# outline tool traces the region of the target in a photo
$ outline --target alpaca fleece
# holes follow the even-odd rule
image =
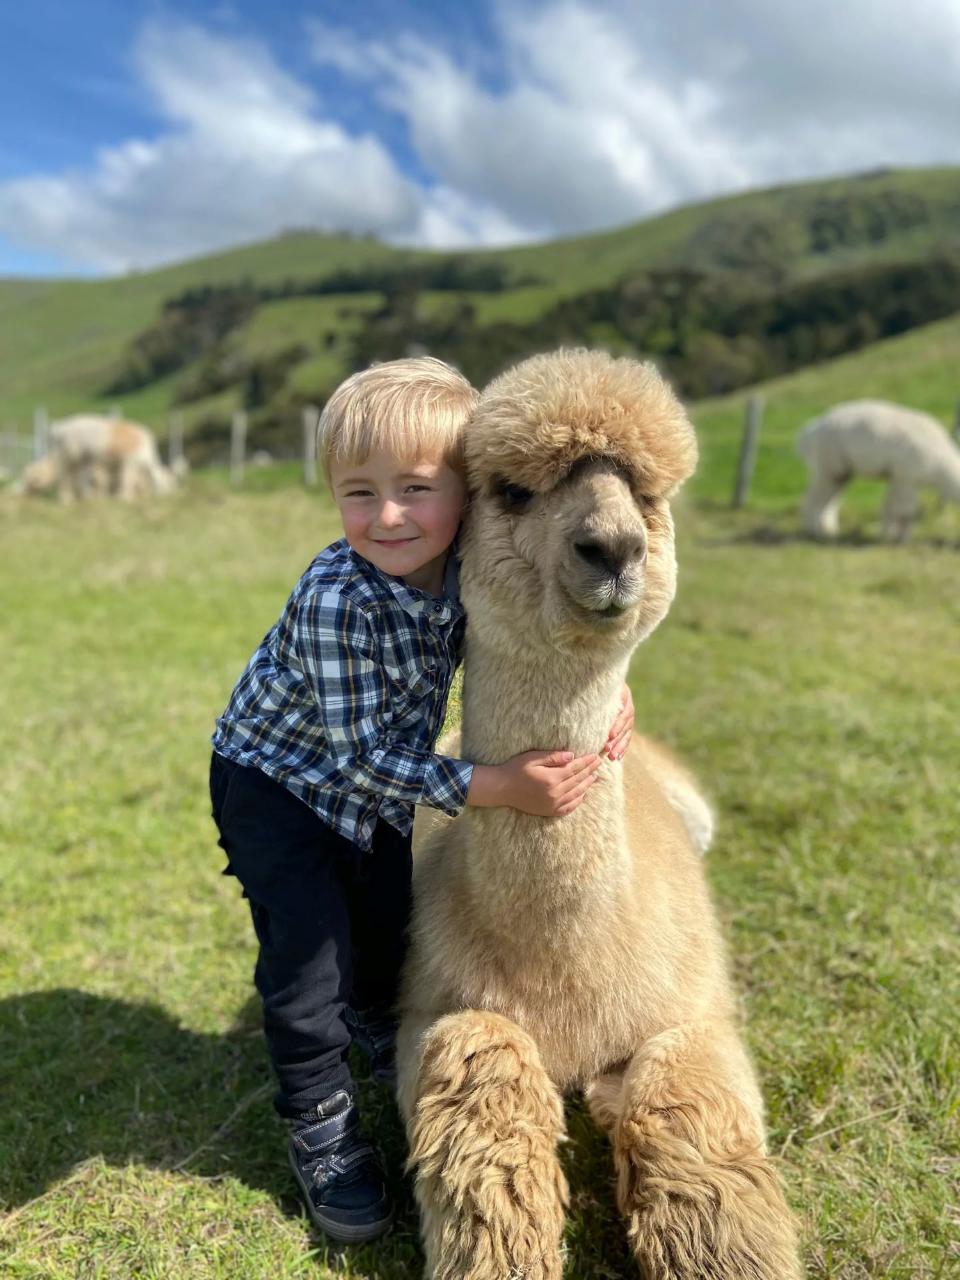
[[[762,1099],[738,1029],[723,943],[692,834],[710,814],[688,773],[658,746],[636,734],[622,763],[606,761],[580,808],[565,817],[544,820],[509,809],[468,809],[457,819],[428,818],[418,845],[410,954],[403,978],[398,1056],[400,1104],[407,1126],[429,1274],[435,1280],[557,1279],[562,1271],[561,1236],[567,1192],[555,1149],[563,1134],[562,1093],[582,1089],[611,1143],[621,1211],[639,1271],[653,1280],[790,1280],[800,1276],[792,1219],[765,1148]],[[470,760],[493,764],[530,748],[600,751],[633,651],[666,614],[676,587],[676,559],[668,496],[690,474],[697,456],[693,434],[682,408],[653,366],[585,351],[559,351],[524,362],[490,384],[466,433],[471,503],[463,549],[462,590],[468,616],[461,750]]]

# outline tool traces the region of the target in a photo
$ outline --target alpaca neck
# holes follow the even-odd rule
[[[550,821],[507,808],[467,809],[461,819],[465,857],[463,870],[475,907],[491,931],[515,930],[518,919],[524,919],[524,941],[512,939],[512,947],[548,948],[560,944],[575,918],[581,928],[590,916],[601,922],[601,899],[609,902],[609,893],[591,892],[589,886],[616,883],[625,855],[622,766],[603,761],[600,777],[576,812]],[[598,661],[597,650],[564,656],[561,662],[545,660],[534,652],[509,659],[471,634],[468,638],[468,669],[464,685],[462,739],[464,757],[478,763],[501,763],[515,754],[535,749],[570,750],[577,755],[600,752],[615,717],[628,660],[625,654]]]
[[[463,697],[462,741],[466,758],[478,763],[499,763],[518,753],[536,749],[573,751],[578,755],[601,751],[614,718],[629,659],[628,655],[614,654],[599,662],[595,649],[565,654],[556,662],[533,651],[506,658],[501,650],[487,646],[472,633],[468,637],[469,658]]]

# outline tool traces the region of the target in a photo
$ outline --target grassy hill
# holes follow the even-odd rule
[[[885,172],[753,192],[684,208],[613,232],[538,245],[457,255],[464,263],[493,265],[502,270],[506,287],[492,292],[418,291],[412,318],[425,324],[469,304],[476,325],[534,325],[562,300],[607,287],[626,276],[653,269],[706,271],[732,281],[761,276],[778,288],[892,262],[915,263],[960,247],[960,168]],[[158,321],[165,302],[189,289],[249,282],[258,289],[296,287],[340,272],[401,271],[451,257],[391,248],[372,240],[302,233],[163,268],[109,280],[60,281],[0,280],[0,429],[15,422],[25,431],[34,407],[42,403],[55,415],[87,407],[106,408],[120,401],[125,412],[161,429],[177,397],[181,372],[158,378],[122,396],[106,392],[133,339]],[[350,367],[353,340],[384,300],[381,292],[348,293],[262,301],[224,343],[225,356],[244,366],[296,349],[296,357],[269,398],[269,414],[295,416],[301,402],[321,398]],[[183,405],[187,426],[227,418],[244,393],[239,381]],[[587,325],[585,340],[623,346],[601,323]]]
[[[179,500],[136,507],[0,501],[8,573],[0,577],[0,638],[5,656],[0,754],[14,763],[0,791],[0,874],[9,908],[0,941],[0,1057],[7,1096],[31,1101],[0,1112],[0,1146],[12,1154],[0,1170],[0,1272],[16,1280],[249,1277],[253,1280],[406,1280],[423,1269],[399,1123],[388,1096],[361,1078],[365,1120],[385,1149],[400,1210],[397,1228],[381,1247],[342,1252],[311,1236],[293,1197],[250,982],[255,947],[235,882],[222,877],[204,790],[209,731],[239,671],[311,555],[337,531],[328,496],[299,488],[295,466],[248,471],[242,492],[231,493],[216,470],[193,476]],[[957,594],[960,509],[928,510],[912,546],[816,545],[793,537],[804,471],[792,448],[798,425],[829,403],[866,394],[905,400],[950,421],[960,390],[960,315],[760,386],[767,404],[749,510],[726,511],[746,392],[693,404],[703,461],[678,510],[680,589],[669,619],[637,654],[630,673],[640,726],[678,749],[707,787],[719,817],[718,840],[705,865],[725,926],[770,1118],[770,1137],[800,1222],[810,1280],[936,1280],[953,1274],[957,1253],[950,1222],[957,1198],[957,1050],[950,1014],[957,1004],[956,894],[949,891],[958,852]],[[566,1238],[568,1279],[633,1275],[613,1197],[609,1148],[573,1099],[563,1157],[573,1193]],[[274,350],[300,331],[304,310],[345,302],[295,298],[256,310],[244,340]],[[864,484],[851,494],[845,529],[876,530],[876,491]],[[58,285],[7,282],[24,307]],[[378,303],[354,294],[353,308]]]
[[[689,408],[698,435],[700,459],[696,473],[684,492],[685,500],[709,511],[727,507],[730,503],[747,401],[753,395],[761,395],[764,404],[756,465],[748,503],[748,519],[761,519],[766,532],[795,533],[797,508],[806,483],[806,470],[794,447],[800,426],[830,405],[859,398],[881,398],[911,405],[935,415],[947,428],[953,429],[960,413],[960,314],[850,354],[735,393],[692,403]],[[876,536],[883,481],[857,480],[848,490],[844,502],[846,525],[870,537]],[[296,463],[247,472],[243,485],[248,491],[263,492],[299,483],[300,465]],[[960,535],[960,509],[942,511],[928,524],[926,535],[938,539]],[[936,501],[928,496],[927,504],[932,512]]]

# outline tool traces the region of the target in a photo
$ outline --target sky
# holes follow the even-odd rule
[[[311,4],[246,0],[0,0],[0,275],[108,275],[165,264],[300,228],[372,234],[390,243],[441,248],[493,246],[574,235],[630,223],[672,207],[754,187],[891,166],[960,164],[960,0],[723,0],[318,0]]]

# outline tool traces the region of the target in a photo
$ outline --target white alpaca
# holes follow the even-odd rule
[[[840,496],[847,483],[855,476],[887,479],[889,483],[883,516],[883,537],[893,540],[905,540],[918,509],[917,489],[933,487],[947,500],[960,503],[960,452],[940,423],[930,415],[888,402],[864,400],[839,404],[805,425],[797,439],[797,448],[810,470],[809,486],[804,500],[802,520],[805,531],[816,537],[833,537],[837,533]]]
[[[49,434],[50,448],[47,454],[24,470],[17,489],[22,493],[41,493],[57,488],[62,502],[114,492],[121,500],[132,501],[147,492],[166,495],[175,489],[175,478],[161,462],[155,439],[149,429],[139,424],[98,415],[77,415],[52,423]]]

